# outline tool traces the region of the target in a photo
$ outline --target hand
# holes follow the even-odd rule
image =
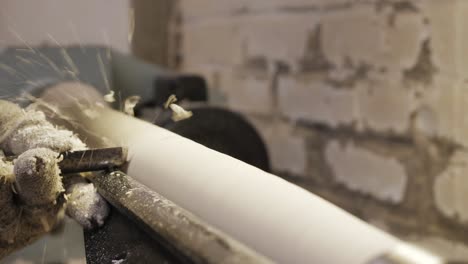
[[[75,135],[70,131],[56,128],[46,120],[45,114],[32,108],[22,109],[17,105],[7,101],[0,100],[0,147],[4,151],[0,151],[0,259],[14,250],[23,247],[54,228],[63,218],[66,212],[86,228],[102,225],[109,211],[108,205],[91,184],[86,182],[83,178],[64,186],[58,165],[60,152],[83,149],[87,148],[85,144]],[[16,156],[16,160],[10,162],[3,153]]]

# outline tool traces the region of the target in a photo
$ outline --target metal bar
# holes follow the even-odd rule
[[[91,171],[108,170],[119,167],[126,163],[127,159],[127,149],[120,147],[116,147],[112,148],[91,149],[87,150],[67,152],[61,153],[64,159],[58,163],[62,173],[75,173]]]
[[[264,263],[271,263],[268,259],[258,254],[226,235],[202,222],[196,217],[150,189],[121,172],[97,173],[89,178],[97,188],[99,193],[117,209],[129,217],[155,239],[159,241],[174,253],[181,255],[182,262],[193,263]]]

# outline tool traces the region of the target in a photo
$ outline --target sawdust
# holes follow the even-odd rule
[[[0,153],[0,259],[11,252],[30,243],[43,234],[49,232],[64,217],[66,199],[58,162],[60,161],[59,152],[86,149],[86,145],[72,132],[55,126],[47,120],[46,115],[32,106],[22,110],[17,104],[6,101],[0,100]],[[77,184],[73,189],[86,194],[85,196],[72,196],[68,203],[75,210],[71,217],[76,216],[76,220],[81,224],[86,227],[93,223],[102,225],[109,212],[108,206],[103,198],[97,193],[92,184],[86,183],[85,187]],[[19,155],[13,163],[7,160],[5,153],[9,155]]]
[[[0,100],[0,142],[2,142],[19,124],[24,117],[24,113],[22,109],[17,105],[13,103],[4,100]]]
[[[12,162],[6,161],[5,158],[6,158],[3,153],[4,152],[0,151],[0,184],[11,183],[13,182],[15,177],[14,178],[13,166]]]
[[[10,241],[14,238],[14,234],[11,230],[11,226],[15,223],[15,220],[19,214],[19,210],[14,202],[13,198],[13,194],[11,188],[12,181],[14,180],[13,171],[13,163],[5,161],[2,156],[0,159],[0,206],[1,210],[0,219],[0,240],[6,241]]]
[[[0,142],[4,151],[9,152],[15,155],[18,155],[30,149],[37,148],[49,148],[57,152],[86,149],[85,144],[75,135],[70,131],[54,127],[47,119],[43,112],[31,109],[23,110],[16,105],[5,101],[0,101],[0,122],[1,126],[0,135]]]
[[[109,213],[109,207],[105,200],[98,194],[92,183],[77,183],[73,185],[67,189],[67,195],[70,201],[67,207],[67,214],[77,221],[85,228],[90,229],[99,226],[103,225],[104,221],[107,217]]]
[[[58,166],[58,158],[59,154],[47,148],[36,148],[27,151],[21,154],[14,163],[14,173],[16,176],[15,187],[22,202],[28,205],[37,205],[54,204],[60,193],[64,191],[60,174],[60,170]]]

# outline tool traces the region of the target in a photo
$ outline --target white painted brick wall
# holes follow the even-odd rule
[[[463,115],[460,111],[464,108],[461,104],[463,100],[461,96],[460,89],[461,84],[451,78],[440,74],[434,80],[433,87],[426,89],[421,100],[421,105],[426,105],[433,111],[437,125],[437,135],[452,140],[462,142],[466,142],[467,138],[460,137],[461,127],[463,123]]]
[[[285,77],[280,79],[278,90],[279,100],[279,109],[283,115],[293,120],[304,120],[313,122],[326,123],[334,127],[343,124],[349,124],[357,118],[357,112],[355,111],[356,103],[354,99],[354,91],[347,89],[333,89],[328,85],[322,82],[316,82],[308,80]]]
[[[331,7],[348,3],[351,0],[290,0],[286,1],[282,0],[238,0],[234,1],[230,0],[182,0],[180,3],[180,8],[183,13],[187,21],[199,20],[208,17],[218,17],[235,15],[246,11],[247,10],[257,13],[272,12],[277,12],[283,9],[294,8],[298,9],[305,8],[313,8],[322,9],[327,7]]]
[[[369,63],[370,65],[380,55],[384,42],[384,35],[385,31],[381,29],[385,20],[380,15],[375,12],[375,7],[370,5],[361,7],[353,8],[353,11],[345,10],[333,12],[324,16],[322,21],[323,29],[323,47],[326,57],[330,59],[335,65],[343,65],[346,57],[355,62]]]
[[[183,64],[185,69],[210,73],[210,80],[226,97],[226,106],[249,115],[258,114],[280,123],[256,125],[266,139],[275,169],[300,174],[307,174],[307,165],[303,138],[297,138],[284,123],[300,120],[336,129],[344,125],[353,125],[356,134],[366,130],[378,135],[386,135],[390,132],[406,138],[414,138],[418,132],[430,137],[438,137],[466,147],[468,143],[468,35],[468,0],[409,0],[407,6],[399,11],[394,4],[402,1],[318,0],[254,0],[250,1],[180,0],[184,15],[183,30]],[[353,145],[340,148],[336,142],[328,144],[328,155],[338,181],[352,189],[372,196],[378,199],[396,202],[401,201],[407,177],[400,164],[388,157],[382,157]],[[459,215],[463,221],[468,218],[468,209],[464,208],[466,176],[459,167],[450,164],[445,173],[437,177],[434,189],[438,210],[448,217]],[[263,58],[267,67],[260,75],[246,66],[251,58]],[[288,69],[280,75],[275,77],[274,66],[280,60]],[[314,63],[318,55],[322,61],[319,67],[303,68],[301,62]]]
[[[399,133],[404,133],[408,128],[410,115],[415,105],[413,100],[411,90],[392,79],[382,80],[367,81],[360,83],[355,90],[358,98],[357,103],[359,110],[359,121],[365,128],[379,132],[392,131]]]
[[[232,109],[246,113],[268,114],[273,111],[272,102],[271,79],[266,76],[242,75],[244,74],[237,74],[228,77],[233,77],[227,80],[223,79],[226,83],[223,89],[227,97],[227,105]],[[221,78],[227,77],[225,75]]]
[[[384,32],[381,54],[377,55],[378,63],[392,71],[398,71],[402,69],[407,69],[415,64],[421,48],[421,44],[428,36],[428,26],[424,24],[424,17],[422,14],[406,13],[396,15],[395,21],[393,26],[383,26]]]
[[[468,153],[465,151],[457,151],[450,161],[451,166],[448,168],[440,175],[436,178],[434,188],[435,200],[437,208],[444,214],[450,217],[457,218],[459,221],[467,223],[468,221],[468,205],[466,201],[468,200],[468,193],[467,189],[468,183]]]
[[[215,19],[211,21],[203,21],[199,23],[191,24],[184,24],[182,29],[183,41],[182,53],[184,57],[184,61],[189,65],[197,64],[196,65],[210,63],[208,64],[235,65],[240,64],[243,60],[244,57],[242,52],[243,48],[243,41],[239,30],[238,20],[232,19]]]
[[[292,14],[286,13],[274,14],[265,14],[246,17],[241,17],[242,21],[242,30],[241,34],[244,38],[245,56],[249,57],[260,56],[266,57],[269,61],[274,61],[278,60],[284,62],[291,67],[293,71],[297,71],[297,66],[298,62],[304,55],[306,43],[309,35],[315,28],[319,21],[319,17],[315,15],[305,14]]]
[[[306,171],[307,162],[306,157],[307,156],[306,151],[305,138],[293,132],[293,127],[286,123],[276,120],[278,121],[270,122],[272,121],[252,116],[248,116],[250,121],[259,132],[265,142],[272,165],[272,169],[279,172],[289,172],[296,176],[303,176]]]
[[[184,0],[180,2],[180,9],[183,14],[186,21],[190,21],[202,18],[207,18],[219,16],[225,16],[233,13],[241,9],[245,6],[245,0],[231,1],[233,0]]]
[[[456,76],[460,74],[457,64],[458,59],[456,53],[457,46],[456,42],[457,28],[455,24],[457,8],[456,1],[450,1],[454,4],[448,4],[443,1],[430,1],[422,7],[430,23],[430,33],[434,62],[439,66],[441,71],[451,76]]]
[[[349,189],[369,194],[379,199],[393,203],[398,203],[403,200],[406,187],[407,177],[404,167],[396,159],[380,156],[368,150],[358,147],[352,142],[347,142],[343,145],[336,141],[330,141],[326,147],[325,154],[326,159],[333,172],[336,181],[343,184],[349,188]]]

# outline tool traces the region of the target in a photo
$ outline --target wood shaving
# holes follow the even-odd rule
[[[141,98],[140,96],[130,96],[125,100],[124,107],[124,112],[129,115],[132,116],[134,116],[134,109],[136,105],[137,105]]]
[[[193,114],[191,111],[188,111],[184,109],[180,106],[174,103],[169,106],[173,112],[172,119],[172,120],[176,122],[186,119],[190,118]]]
[[[64,190],[60,176],[60,170],[58,166],[58,153],[46,148],[34,148],[23,153],[15,160],[14,167],[14,173],[16,177],[15,186],[22,201],[23,202],[28,205],[46,205],[54,202],[57,198]]]
[[[171,95],[170,95],[164,105],[164,108],[167,109],[169,108],[170,104],[177,102],[177,99],[175,95],[173,94]]]
[[[110,208],[104,199],[97,191],[93,184],[89,183],[76,183],[67,189],[67,193],[68,199],[73,202],[68,204],[67,210],[67,214],[69,215],[87,229],[93,228],[97,226],[102,226],[109,213]]]
[[[111,91],[107,94],[103,96],[104,100],[105,101],[109,103],[112,103],[116,101],[115,98],[115,94],[113,90],[110,90]]]
[[[188,111],[184,109],[180,106],[174,103],[177,102],[177,97],[173,94],[169,96],[169,97],[165,103],[164,106],[165,109],[170,108],[173,112],[172,116],[172,120],[176,122],[186,119],[190,118],[193,114],[191,111]]]

